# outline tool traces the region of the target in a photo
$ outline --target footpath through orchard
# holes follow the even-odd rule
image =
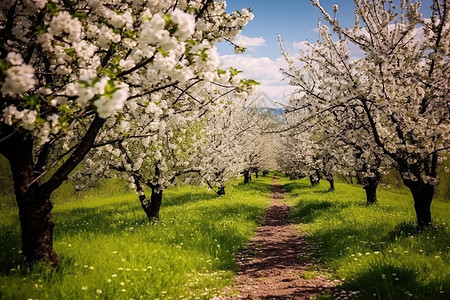
[[[266,210],[261,226],[256,230],[256,235],[247,246],[245,250],[238,254],[237,258],[239,269],[236,279],[239,295],[233,299],[308,299],[331,289],[333,284],[326,276],[319,276],[309,279],[301,274],[315,263],[308,256],[308,244],[300,233],[288,220],[291,208],[292,207],[283,202],[283,187],[274,176],[272,187],[271,205]]]

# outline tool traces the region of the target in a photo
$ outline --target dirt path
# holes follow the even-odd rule
[[[283,186],[274,178],[271,204],[266,211],[262,224],[258,229],[254,238],[250,243],[245,251],[239,253],[237,258],[239,267],[239,271],[236,280],[239,295],[236,299],[308,299],[330,289],[333,285],[324,275],[311,279],[302,279],[302,273],[314,263],[303,255],[308,252],[306,242],[293,225],[287,222],[291,207],[283,203]]]

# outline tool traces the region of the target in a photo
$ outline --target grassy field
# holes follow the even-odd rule
[[[27,267],[20,252],[20,232],[16,209],[5,209],[0,212],[0,299],[204,299],[208,299],[220,292],[225,286],[232,286],[236,270],[235,255],[251,237],[269,201],[271,178],[266,177],[252,181],[251,185],[235,184],[227,190],[227,195],[217,198],[214,193],[205,189],[187,186],[169,189],[165,192],[160,222],[153,224],[147,222],[136,195],[123,193],[116,196],[106,196],[105,189],[100,193],[89,193],[81,199],[68,198],[67,191],[62,190],[54,200],[55,248],[63,260],[61,266],[55,270],[45,266]]]
[[[92,190],[74,195],[71,185],[65,186],[54,195],[55,248],[63,260],[62,265],[55,270],[45,266],[27,267],[20,252],[20,233],[16,208],[9,204],[0,209],[0,299],[208,299],[224,291],[224,287],[233,287],[236,268],[234,257],[252,235],[269,201],[271,180],[271,176],[252,181],[248,186],[237,183],[228,188],[226,196],[217,198],[213,192],[190,186],[172,188],[165,192],[160,223],[148,224],[135,194],[129,194],[120,182],[104,183]],[[286,189],[285,200],[293,205],[292,220],[302,232],[306,232],[311,243],[310,254],[319,264],[304,273],[303,277],[313,277],[321,273],[342,281],[343,297],[365,299],[450,299],[450,229],[450,202],[434,201],[432,207],[434,226],[420,233],[416,229],[411,195],[379,190],[379,204],[366,207],[364,191],[361,187],[337,183],[335,193],[328,192],[327,181],[312,188],[307,180],[291,181],[281,176],[279,180]]]
[[[299,230],[307,233],[312,244],[311,255],[319,261],[323,269],[309,269],[309,275],[317,273],[326,273],[343,281],[342,288],[347,291],[343,296],[348,296],[351,291],[354,298],[365,299],[450,299],[450,232],[449,228],[450,216],[450,203],[435,201],[431,204],[434,221],[434,227],[419,233],[415,225],[415,215],[411,196],[382,190],[378,194],[379,203],[371,207],[366,207],[364,191],[361,187],[338,183],[334,193],[328,191],[328,182],[322,182],[318,187],[311,187],[308,180],[289,181],[285,178],[281,178],[286,190],[286,200],[295,206],[291,217],[294,224],[298,224]]]

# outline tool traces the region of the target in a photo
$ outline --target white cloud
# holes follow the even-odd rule
[[[298,51],[304,51],[310,48],[309,44],[310,43],[306,41],[303,41],[299,42],[293,42],[293,49],[297,50]]]
[[[294,87],[289,86],[289,82],[285,78],[280,69],[286,66],[285,62],[281,57],[276,60],[275,61],[267,57],[255,57],[247,54],[245,55],[225,55],[220,57],[221,63],[223,67],[227,68],[231,66],[239,70],[243,71],[242,76],[253,79],[260,83],[256,90],[264,94],[273,102],[280,102],[287,103],[289,96],[293,91]]]
[[[246,47],[249,51],[253,51],[257,48],[265,45],[266,44],[266,40],[264,38],[260,37],[248,37],[241,34],[240,34],[232,41],[237,45]]]
[[[223,66],[227,67],[231,66],[240,70],[244,71],[244,76],[258,81],[262,84],[275,84],[281,82],[283,76],[279,69],[280,69],[276,62],[271,59],[267,57],[254,57],[250,55],[246,54],[247,55],[225,55],[220,57],[221,63]]]

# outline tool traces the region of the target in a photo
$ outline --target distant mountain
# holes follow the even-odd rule
[[[270,112],[271,111],[274,115],[274,116],[278,116],[284,113],[285,109],[284,111],[284,108],[268,108]]]

